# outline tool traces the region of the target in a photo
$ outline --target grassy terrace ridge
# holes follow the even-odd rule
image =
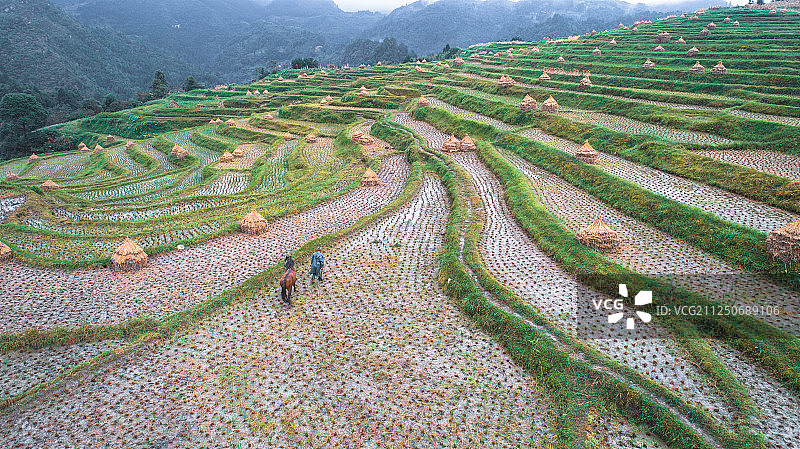
[[[767,244],[768,233],[800,215],[800,15],[723,7],[679,17],[555,41],[476,44],[446,60],[348,69],[284,70],[255,82],[174,94],[130,110],[101,114],[58,126],[68,150],[0,162],[0,189],[0,238],[12,258],[0,261],[0,439],[11,445],[106,446],[267,447],[345,446],[401,444],[429,447],[420,429],[458,447],[613,448],[800,448],[800,263],[776,260]],[[648,335],[624,338],[626,321],[609,324],[603,309],[597,326],[620,326],[612,339],[578,332],[580,295],[613,303],[621,286],[653,293],[653,302],[635,308],[653,320],[634,320]],[[659,307],[722,307],[739,304],[778,305],[781,315],[718,314],[662,315]],[[622,239],[620,252],[599,252],[577,238],[598,214]],[[298,287],[291,307],[281,304],[277,281],[289,253],[297,260]],[[325,281],[308,282],[309,260],[319,246],[326,256]],[[730,271],[753,285],[721,285],[701,276],[724,277]],[[600,152],[598,164],[574,155],[585,140]],[[476,147],[452,152],[454,141],[468,135]],[[561,107],[555,114],[540,111],[551,94]],[[351,419],[370,424],[369,435],[353,431]],[[670,33],[663,52],[655,51],[658,32]],[[529,94],[537,108],[523,113],[520,103]],[[717,24],[708,37],[698,35],[709,22]],[[721,60],[727,69],[722,75],[709,72]],[[725,295],[728,286],[752,296]],[[147,423],[140,416],[164,416],[163,421]],[[697,60],[706,72],[687,73]],[[181,416],[205,416],[204,420],[183,422]],[[135,414],[119,404],[139,404]],[[655,69],[641,67],[649,57]],[[546,68],[551,80],[538,80]]]

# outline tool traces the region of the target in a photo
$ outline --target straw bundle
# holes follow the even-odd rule
[[[733,22],[732,25],[738,27],[740,26],[740,24],[738,20],[737,20]]]
[[[457,67],[465,64],[465,60],[463,58],[459,57],[456,57],[453,62],[453,66]]]
[[[77,148],[81,151],[88,151],[89,149],[85,143],[84,142],[80,142]]]
[[[0,261],[5,261],[10,260],[13,256],[13,254],[11,250],[7,245],[2,242],[0,242]]]
[[[659,45],[653,50],[656,52],[664,52],[666,51],[664,47],[660,45]]]
[[[470,135],[465,135],[465,136],[461,141],[459,146],[461,151],[474,151],[476,150],[476,146],[474,142],[469,136]]]
[[[379,60],[376,64],[376,66],[382,66],[382,62],[380,61]]]
[[[289,141],[287,140],[292,140],[294,138],[288,131],[283,135],[283,139]]]
[[[587,139],[584,144],[581,148],[577,150],[575,155],[577,159],[583,162],[591,164],[596,164],[599,154],[589,143]]]
[[[531,50],[531,51],[536,53],[540,52],[540,51],[539,47],[533,47]]]
[[[694,73],[704,73],[705,69],[704,66],[701,65],[699,61],[697,61],[695,65],[689,70],[689,72]]]
[[[585,76],[579,83],[579,87],[587,87],[592,85],[590,78],[587,76]]]
[[[447,63],[446,63],[442,65],[442,69],[445,71],[450,70],[451,68],[451,66]]]
[[[365,86],[362,85],[360,89],[359,90],[359,94],[362,95],[368,95],[369,92],[368,91]]]
[[[723,64],[721,60],[719,63],[712,67],[711,71],[709,72],[713,75],[723,75],[725,74],[727,69],[726,68]]]
[[[364,133],[357,133],[353,135],[353,140],[354,140],[361,145],[370,145],[374,143],[374,139],[368,134]]]
[[[425,98],[424,97],[420,97],[417,102],[417,107],[425,107],[430,106],[430,102]]]
[[[558,109],[559,107],[555,99],[551,96],[546,100],[544,101],[541,108],[542,112],[551,113],[556,114],[554,113],[558,113]]]
[[[632,33],[633,31],[634,33],[640,31],[637,29],[639,28],[635,26],[631,29]]]
[[[281,76],[279,76],[277,80],[280,81],[284,81],[284,78]]]
[[[267,222],[265,218],[253,208],[250,213],[243,218],[240,225],[242,232],[251,235],[257,235],[263,233],[267,227]]]
[[[33,152],[31,156],[29,156],[29,162],[35,162],[41,160],[41,157],[38,156],[34,153]]]
[[[544,72],[538,77],[539,81],[550,81],[551,79],[551,77],[545,72]]]
[[[643,68],[655,68],[655,63],[653,62],[648,58],[643,64]]]
[[[504,74],[505,75],[502,75],[498,82],[499,86],[502,87],[509,87],[515,84],[515,83],[514,79],[509,76]]]
[[[687,51],[686,55],[690,57],[694,56],[700,53],[699,49],[695,48],[697,47],[692,47]]]
[[[603,221],[599,214],[593,223],[577,232],[576,235],[578,242],[586,246],[601,252],[613,252],[618,250],[621,244],[621,239],[618,233],[607,226]]]
[[[358,67],[358,68],[363,69],[367,68],[366,67],[366,65],[364,64],[360,64]]]
[[[177,102],[173,99],[171,99],[168,106],[170,108],[177,108],[179,107]]]
[[[368,166],[366,170],[362,177],[361,182],[361,186],[366,187],[371,187],[377,186],[381,183],[376,173]]]
[[[730,17],[727,17],[723,19],[723,23],[726,24],[730,23],[731,21]]]
[[[766,247],[769,253],[776,259],[785,263],[795,262],[800,261],[800,219],[770,233],[766,241]]]
[[[220,162],[227,163],[231,162],[234,160],[233,156],[230,152],[226,151],[225,151],[221,157],[220,160]]]
[[[322,106],[326,106],[330,103],[329,102],[326,98],[322,98],[324,99],[321,99],[319,105]]]
[[[6,181],[14,181],[19,179],[19,176],[12,172],[8,172],[6,177]]]
[[[444,142],[442,146],[442,151],[447,152],[458,152],[461,148],[460,141],[452,135],[451,135],[449,139]]]
[[[183,160],[185,157],[189,155],[188,151],[182,147],[175,145],[172,150],[172,154],[179,160]]]
[[[592,56],[601,56],[601,51],[597,46],[591,53]]]
[[[565,60],[563,56],[564,55],[562,55],[558,57],[556,61],[557,63],[561,63],[565,62]]]
[[[671,37],[670,33],[666,32],[659,32],[655,38],[655,43],[660,44],[664,43],[668,43],[671,39]]]
[[[686,42],[683,37],[681,37],[675,42],[678,44],[686,44]]]
[[[612,40],[608,43],[611,45],[616,45],[617,43],[615,39],[613,37]]]
[[[260,90],[255,89],[257,90],[254,90],[253,94],[256,95],[260,95],[262,94],[258,91]]]
[[[41,184],[40,187],[43,191],[53,190],[57,190],[60,188],[56,183],[51,180],[53,179],[48,179],[48,180]]]
[[[101,154],[104,149],[103,147],[98,144],[94,147],[93,154]]]
[[[135,271],[144,267],[147,262],[148,258],[147,254],[143,251],[141,247],[128,238],[126,238],[125,242],[115,250],[111,257],[112,269],[116,271]]]
[[[477,53],[472,53],[474,54],[471,54],[469,58],[472,59],[479,59],[479,57]]]
[[[222,100],[219,100],[217,108],[218,107],[219,109],[223,109],[225,108],[224,104]]]
[[[535,111],[538,107],[537,103],[535,99],[526,94],[520,105],[521,112]]]
[[[232,154],[234,158],[240,158],[244,157],[244,153],[242,149],[241,148],[237,146],[233,151]]]
[[[708,28],[704,28],[700,31],[699,35],[700,37],[704,37],[710,35],[710,31]]]
[[[115,141],[115,137],[111,135],[108,135],[106,138],[107,143],[114,143]]]
[[[133,147],[135,144],[135,143],[131,141],[127,141],[125,145],[125,149],[129,149]]]
[[[236,126],[236,122],[231,118],[232,119],[228,119],[225,123],[227,126],[234,127]]]
[[[267,113],[264,117],[264,119],[269,121],[274,120],[274,116],[270,113]]]
[[[417,71],[422,71],[422,70],[421,66],[417,65],[415,67],[416,72]]]
[[[304,139],[306,143],[315,143],[317,142],[317,138],[312,134],[308,134]]]

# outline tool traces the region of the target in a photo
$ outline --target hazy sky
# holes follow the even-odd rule
[[[340,8],[346,11],[369,10],[374,11],[389,12],[397,7],[412,3],[415,0],[333,0],[338,4]],[[680,0],[625,0],[631,3],[642,3],[649,4],[656,3],[660,4],[676,2]],[[733,4],[744,3],[744,0],[734,0]]]

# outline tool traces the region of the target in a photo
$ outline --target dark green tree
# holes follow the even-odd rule
[[[153,83],[152,82],[150,91],[155,99],[165,98],[169,92],[169,86],[165,74],[159,70],[155,72]]]
[[[183,83],[182,87],[184,92],[189,92],[193,90],[200,89],[206,87],[197,82],[193,76],[189,74]]]
[[[291,61],[291,65],[293,69],[315,68],[319,67],[319,62],[312,58],[297,58]]]
[[[13,134],[23,135],[40,127],[44,124],[47,115],[46,111],[38,99],[32,95],[23,93],[10,93],[3,96],[2,100],[0,100],[0,119],[5,127],[6,125]]]
[[[116,98],[111,92],[104,97],[103,104],[102,109],[103,107],[103,111],[111,111],[113,105],[118,102]]]

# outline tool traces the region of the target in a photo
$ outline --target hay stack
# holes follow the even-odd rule
[[[189,155],[188,151],[182,147],[175,145],[171,151],[171,154],[177,158],[175,159],[182,160]]]
[[[716,29],[716,24],[712,22],[710,22],[706,27],[707,29],[712,30]]]
[[[579,87],[587,87],[592,86],[591,80],[590,80],[589,76],[585,76],[579,83]]]
[[[535,111],[538,107],[537,103],[535,99],[526,94],[520,105],[521,112]]]
[[[98,144],[94,147],[93,154],[99,154],[103,152],[104,148]]]
[[[244,153],[242,149],[241,148],[237,146],[233,151],[232,154],[234,158],[240,158],[244,157]]]
[[[425,107],[430,106],[430,105],[429,101],[425,98],[424,97],[420,97],[417,102],[417,107]]]
[[[563,56],[564,55],[559,56],[556,61],[557,63],[561,63],[565,62],[565,60]]]
[[[723,75],[725,74],[727,69],[726,68],[723,64],[721,60],[717,65],[713,66],[710,72],[713,75]]]
[[[264,119],[269,121],[274,120],[274,116],[270,113],[267,113],[264,117]]]
[[[449,139],[444,142],[442,146],[442,151],[447,152],[458,152],[461,148],[460,141],[452,135],[451,135]]]
[[[320,101],[319,105],[322,106],[327,106],[329,103],[330,102],[326,99],[324,98]]]
[[[5,261],[10,260],[13,256],[13,254],[11,250],[7,245],[2,242],[0,242],[0,261]]]
[[[499,86],[502,87],[509,87],[515,84],[515,83],[514,79],[509,76],[504,74],[505,75],[502,75],[498,82]]]
[[[225,151],[221,157],[220,160],[220,162],[227,163],[232,162],[234,159],[233,155],[230,152],[226,151]]]
[[[32,153],[30,157],[29,155],[29,162],[35,162],[41,160],[41,157],[38,156],[34,153]]]
[[[368,95],[369,92],[368,91],[365,86],[362,85],[360,89],[359,90],[359,94],[362,95]]]
[[[106,140],[108,144],[116,142],[115,141],[115,137],[111,135],[108,135],[106,138]]]
[[[477,53],[472,53],[474,54],[471,54],[469,58],[472,59],[479,59],[479,57]]]
[[[660,44],[667,43],[671,40],[671,36],[670,33],[666,32],[659,32],[655,38],[655,43]]]
[[[708,28],[704,28],[700,31],[699,35],[700,37],[704,37],[710,35],[710,31]]]
[[[655,68],[655,63],[653,62],[648,58],[643,64],[643,68],[648,68],[646,69]]]
[[[242,232],[251,235],[258,235],[264,232],[267,226],[267,222],[265,218],[253,208],[250,213],[243,218],[240,225]]]
[[[675,42],[678,44],[686,44],[686,42],[683,37],[681,37]]]
[[[608,43],[611,45],[616,45],[617,43],[615,39],[613,37],[612,40]]]
[[[226,121],[225,122],[226,125],[231,127],[235,127],[236,126],[236,122],[231,118]]]
[[[361,64],[357,67],[360,69],[365,69],[366,67],[366,65],[365,64]]]
[[[687,56],[692,57],[700,53],[699,49],[695,48],[697,47],[693,47],[689,49],[686,54]]]
[[[766,241],[766,247],[769,253],[776,259],[785,263],[795,262],[800,261],[800,219],[770,233]]]
[[[639,28],[635,26],[631,29],[632,33],[633,31],[634,33],[640,31],[637,29]]]
[[[168,106],[170,108],[177,108],[179,107],[177,102],[173,99],[171,99]]]
[[[551,77],[545,72],[543,72],[539,77],[539,81],[550,81],[551,79]]]
[[[369,134],[363,133],[357,133],[353,135],[353,140],[354,140],[361,145],[370,145],[374,143],[374,138],[372,138]]]
[[[445,63],[442,67],[443,71],[447,71],[451,69],[451,66],[447,63]]]
[[[723,19],[723,23],[726,24],[730,23],[731,21],[730,17],[727,17]]]
[[[531,51],[536,53],[540,52],[540,51],[539,47],[533,47]]]
[[[19,179],[19,176],[12,172],[8,172],[6,177],[6,181],[14,181]]]
[[[469,136],[470,135],[465,135],[465,136],[461,141],[459,146],[461,151],[474,151],[476,150],[476,146],[474,142]]]
[[[51,180],[53,179],[48,179],[48,180],[41,184],[40,187],[43,191],[56,190],[60,188],[56,183]]]
[[[219,100],[217,108],[218,107],[219,109],[223,109],[225,108],[224,104],[222,100]]]
[[[459,57],[456,57],[453,62],[453,66],[457,67],[465,64],[465,60],[463,58]]]
[[[575,155],[577,159],[583,162],[591,164],[596,164],[599,154],[589,143],[587,139],[584,144],[581,148],[577,150]]]
[[[599,214],[593,223],[577,232],[576,235],[578,242],[586,246],[601,252],[613,252],[618,250],[621,244],[621,239],[618,233],[607,226],[602,220]]]
[[[555,114],[558,113],[558,109],[559,107],[555,99],[551,96],[546,100],[544,101],[541,108],[542,112],[551,113]]]
[[[422,70],[421,66],[417,65],[415,67],[416,72],[417,71],[422,71]]]
[[[260,90],[255,89],[257,90],[254,90],[253,94],[256,95],[260,95],[262,94],[258,91]]]
[[[361,183],[361,187],[372,187],[380,185],[380,181],[376,173],[368,166],[365,172],[362,176]]]
[[[740,26],[740,24],[738,20],[737,20],[733,22],[732,25],[738,27]]]
[[[660,45],[659,45],[653,50],[656,52],[664,52],[666,51],[664,47]]]
[[[317,142],[317,138],[312,134],[308,134],[304,139],[306,143],[315,143]]]
[[[601,56],[602,52],[601,51],[597,46],[591,53],[592,56]]]
[[[695,65],[688,71],[691,73],[704,73],[705,69],[703,65],[702,66],[698,60]]]
[[[294,138],[288,131],[283,135],[283,139],[289,141],[287,140],[292,140]]]
[[[88,151],[89,149],[87,145],[83,142],[80,142],[78,145],[78,150],[83,151]]]
[[[284,81],[284,78],[281,76],[279,76],[277,80],[280,81]]]
[[[131,141],[127,141],[125,145],[125,149],[129,149],[133,147],[135,144],[135,143]]]

